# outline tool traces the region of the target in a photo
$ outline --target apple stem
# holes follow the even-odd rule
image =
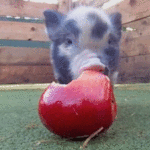
[[[91,139],[99,133],[105,128],[102,127],[100,128],[89,136],[84,142],[82,148],[82,150],[84,150],[87,145]]]

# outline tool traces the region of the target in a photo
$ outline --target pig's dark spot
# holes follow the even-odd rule
[[[104,56],[106,60],[104,60],[108,62],[108,66],[110,66],[107,68],[115,69],[116,68],[118,64],[119,54],[119,49],[112,47],[108,47],[108,48],[104,50],[105,56]]]
[[[50,10],[46,10],[45,12],[44,10],[45,22],[48,27],[49,27],[60,24],[60,21],[62,17],[61,14],[60,14],[57,12]]]
[[[121,38],[121,32],[122,28],[121,19],[122,17],[120,13],[116,12],[117,13],[112,13],[110,16],[112,23],[114,27],[115,31],[118,36],[118,38]]]
[[[117,13],[112,13],[110,16],[112,22],[115,28],[115,29],[120,30],[121,30],[122,25],[121,24],[121,19],[122,17],[120,13],[116,12]]]
[[[109,36],[108,44],[111,45],[113,45],[119,42],[119,41],[114,35],[110,33]]]
[[[109,70],[106,66],[105,68],[104,75],[107,75],[108,77],[109,71]]]
[[[99,39],[103,38],[103,36],[107,30],[108,28],[107,24],[102,21],[96,14],[92,13],[91,13],[87,15],[89,16],[88,17],[90,20],[95,22],[95,24],[92,30],[91,34],[92,38],[96,38],[97,39],[98,38]]]
[[[56,70],[59,75],[58,81],[62,84],[68,84],[71,80],[72,82],[72,78],[69,68],[69,64],[70,64],[68,59],[64,56],[60,56],[60,52],[61,53],[58,47],[60,44],[59,42],[59,44],[56,42],[54,42],[52,54],[53,59],[55,68]]]
[[[105,54],[109,56],[115,56],[116,50],[112,47],[113,48],[110,47],[106,49],[105,50]]]
[[[65,28],[70,32],[73,34],[74,34],[75,37],[78,37],[80,32],[80,29],[79,29],[75,20],[71,19],[72,20],[68,20],[65,24]]]

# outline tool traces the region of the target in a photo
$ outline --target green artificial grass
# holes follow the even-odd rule
[[[5,85],[0,86],[0,150],[64,150],[80,150],[83,144],[84,140],[74,140],[64,139],[54,134],[49,132],[42,124],[39,118],[37,110],[38,106],[38,101],[42,93],[47,85],[37,85]],[[102,134],[98,137],[91,140],[87,145],[86,150],[150,150],[150,84],[133,84],[131,85],[119,85],[115,86],[115,95],[118,106],[118,114],[116,120],[107,132]]]

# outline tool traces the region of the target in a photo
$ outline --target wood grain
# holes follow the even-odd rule
[[[54,79],[53,73],[51,67],[47,66],[15,66],[0,66],[0,84],[13,84],[30,83],[49,83],[55,80]]]
[[[121,48],[121,56],[124,57],[130,56],[145,55],[150,54],[150,18],[148,17],[137,21],[136,21],[123,25],[124,29],[125,27],[127,31],[123,31],[122,33]]]
[[[106,10],[107,13],[110,13],[118,11],[119,12],[122,14],[122,22],[123,24],[128,23],[132,21],[134,21],[145,17],[150,16],[150,0],[123,0],[123,1],[112,7],[107,9]]]
[[[127,33],[128,34],[124,34],[123,38],[122,36],[122,41],[120,47],[120,53],[121,57],[134,56],[142,55],[146,55],[150,54],[150,35],[144,36],[142,36],[135,38],[132,37],[132,32],[131,34]]]
[[[72,0],[58,0],[58,11],[62,13],[62,14],[66,14],[70,11],[68,10],[71,10],[72,2]]]
[[[44,24],[32,23],[15,22],[5,21],[0,21],[0,39],[15,40],[27,40],[32,41],[30,40],[35,41],[48,41],[48,38],[45,32],[45,28]]]
[[[1,47],[0,50],[0,84],[16,83],[20,84],[21,83],[48,83],[53,81],[54,79],[52,65],[51,67],[49,56],[49,49],[39,48],[25,48],[17,47],[19,48],[13,47]]]
[[[15,47],[0,47],[0,64],[3,65],[30,65],[28,64],[33,65],[50,65],[49,50],[50,49],[40,48],[27,48],[17,47],[19,48]]]
[[[150,82],[150,55],[143,55],[139,56],[129,57],[121,58],[120,63],[120,68],[119,79],[119,83],[141,83],[139,82],[144,83],[142,82],[146,83]]]
[[[131,34],[132,38],[137,38],[137,37],[150,35],[150,17],[146,17],[146,18],[136,21],[126,24],[122,25],[122,26],[126,28],[130,28],[134,30],[132,31],[127,31]]]
[[[110,0],[79,0],[79,5],[84,5],[89,6],[100,7],[105,3],[109,1]]]
[[[24,17],[39,18],[43,18],[43,11],[47,9],[50,9],[57,10],[58,6],[59,5],[54,4],[38,3],[26,1],[21,1],[17,0],[19,1],[13,0],[1,0],[0,3],[0,15],[5,16],[15,16]]]

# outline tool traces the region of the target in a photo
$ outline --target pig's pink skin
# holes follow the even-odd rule
[[[84,71],[78,79],[73,81],[66,85],[56,84],[51,84],[45,91],[40,98],[38,111],[42,122],[48,130],[63,137],[76,138],[74,137],[90,135],[101,127],[105,128],[103,131],[109,128],[113,122],[116,116],[117,112],[117,105],[114,97],[113,90],[108,77],[99,72],[93,71]]]

